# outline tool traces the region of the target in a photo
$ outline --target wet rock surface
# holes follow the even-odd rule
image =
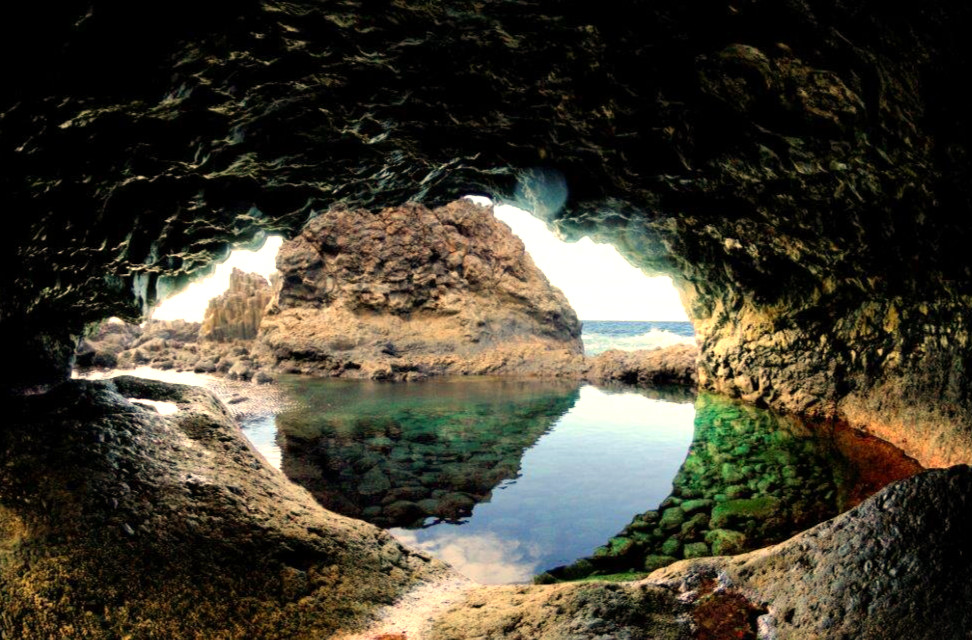
[[[257,456],[221,404],[206,390],[121,376],[110,382],[72,381],[11,406],[0,435],[0,450],[6,463],[0,471],[0,631],[7,638],[76,637],[113,638],[131,636],[236,638],[330,636],[337,630],[363,625],[376,604],[389,602],[418,580],[447,574],[441,564],[403,548],[380,529],[324,511],[307,492],[290,483]],[[130,399],[173,403],[179,410],[168,417]]]
[[[560,291],[551,286],[507,226],[493,217],[491,209],[462,200],[431,210],[416,204],[373,212],[361,210],[332,210],[311,219],[296,238],[283,244],[276,260],[280,274],[271,305],[261,327],[260,340],[269,348],[283,372],[379,379],[418,379],[432,375],[543,374],[578,368],[583,359],[579,320]]]

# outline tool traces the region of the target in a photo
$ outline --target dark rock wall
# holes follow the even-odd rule
[[[620,2],[609,7],[555,2],[320,3],[316,2],[171,3],[144,12],[105,0],[20,10],[3,25],[7,83],[0,108],[0,198],[14,246],[6,255],[0,290],[0,320],[21,368],[4,382],[39,383],[64,377],[71,342],[86,322],[114,314],[134,319],[151,300],[201,271],[232,244],[247,242],[265,229],[292,233],[314,213],[338,203],[375,209],[415,199],[434,206],[468,192],[493,194],[530,205],[567,234],[590,233],[611,241],[645,269],[674,274],[702,335],[701,384],[773,406],[823,415],[841,414],[888,437],[932,464],[972,458],[967,381],[970,266],[963,253],[969,242],[969,126],[962,93],[970,65],[966,34],[972,9],[956,0],[906,4],[825,0],[780,3]]]

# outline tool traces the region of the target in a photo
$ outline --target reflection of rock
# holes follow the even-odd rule
[[[281,273],[273,302],[261,328],[261,339],[270,347],[284,370],[345,377],[399,379],[446,374],[554,373],[581,366],[580,324],[562,293],[550,285],[507,226],[493,217],[490,209],[463,199],[432,211],[416,204],[374,212],[359,210],[329,210],[312,219],[295,239],[283,244],[276,262]]]
[[[43,395],[7,400],[0,445],[6,463],[0,466],[0,636],[7,638],[195,638],[332,637],[339,628],[361,624],[378,602],[386,602],[422,577],[445,573],[440,564],[406,550],[377,528],[324,511],[311,497],[261,461],[224,408],[209,392],[197,388],[122,377],[103,382],[69,381]],[[169,417],[129,401],[134,398],[176,405],[179,411]]]
[[[819,433],[797,421],[709,394],[701,394],[696,404],[696,434],[689,454],[675,478],[673,492],[658,508],[635,517],[631,524],[588,559],[552,571],[541,579],[581,577],[593,573],[611,573],[622,570],[652,570],[681,558],[738,553],[780,541],[846,509],[889,482],[918,472],[922,468],[891,446],[871,440],[868,459],[862,459],[853,443],[862,438],[843,429]],[[883,478],[875,477],[875,468],[884,470]]]
[[[230,277],[229,287],[225,292],[209,301],[204,320],[199,332],[200,339],[224,342],[234,340],[250,340],[256,337],[265,309],[271,297],[270,285],[263,277],[255,273],[246,273],[234,267]]]
[[[618,382],[642,385],[679,385],[694,386],[697,381],[697,366],[698,348],[693,345],[676,345],[652,350],[624,351],[615,349],[603,352],[587,360],[587,368],[585,378],[593,382]]]
[[[282,449],[282,470],[291,479],[310,490],[325,507],[384,526],[409,526],[431,517],[452,521],[468,516],[477,502],[488,500],[494,487],[505,479],[517,477],[523,452],[572,407],[577,397],[577,384],[563,381],[512,380],[460,381],[433,385],[413,384],[403,386],[355,382],[335,387],[335,381],[289,380],[289,392],[307,408],[286,411],[277,417]]]

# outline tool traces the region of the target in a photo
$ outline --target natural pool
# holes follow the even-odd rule
[[[244,423],[244,430],[258,448],[290,478],[308,489],[325,507],[387,527],[397,538],[443,559],[474,580],[485,583],[526,582],[539,573],[546,580],[652,569],[682,557],[740,552],[777,541],[845,510],[889,481],[916,472],[919,467],[890,446],[862,445],[861,437],[838,427],[815,428],[716,396],[630,388],[602,388],[563,381],[464,378],[397,384],[293,377],[280,382],[297,407],[270,418]]]

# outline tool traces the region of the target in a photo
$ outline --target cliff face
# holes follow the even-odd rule
[[[231,274],[229,287],[224,293],[210,300],[199,334],[200,339],[222,342],[236,340],[250,340],[256,337],[265,309],[271,298],[270,284],[259,274],[247,273],[235,268]]]
[[[416,204],[373,212],[335,208],[312,219],[294,239],[282,245],[276,262],[280,275],[271,305],[261,327],[261,341],[270,348],[283,371],[375,378],[411,378],[442,374],[539,373],[578,368],[583,360],[579,321],[562,293],[551,285],[533,263],[519,239],[485,207],[463,200],[432,210]]]

